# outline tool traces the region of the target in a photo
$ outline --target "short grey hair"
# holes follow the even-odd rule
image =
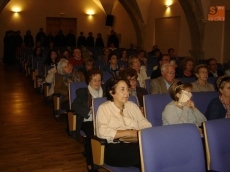
[[[57,70],[58,74],[64,75],[63,68],[67,66],[67,63],[70,62],[66,59],[60,59],[59,63],[58,61]]]
[[[171,63],[168,63],[164,64],[161,68],[161,72],[164,72],[167,68],[171,67],[175,68],[175,65]]]

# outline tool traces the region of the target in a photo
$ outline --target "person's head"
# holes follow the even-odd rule
[[[170,61],[170,56],[167,54],[161,54],[163,55],[159,56],[158,61],[159,66],[161,67],[165,64],[169,63]]]
[[[175,50],[173,48],[169,48],[168,51],[169,56],[172,57],[176,54],[174,54],[175,52]]]
[[[90,32],[89,31],[88,36],[92,36],[93,34],[94,33]]]
[[[48,57],[50,57],[51,60],[54,61],[56,60],[58,56],[57,51],[53,49],[53,50],[50,51]]]
[[[117,55],[113,53],[112,53],[108,56],[108,60],[110,64],[115,65],[117,64]]]
[[[106,92],[107,100],[113,101],[114,103],[123,104],[127,102],[129,97],[129,90],[130,86],[128,81],[123,79],[120,77],[113,77],[109,79],[108,79],[106,83]]]
[[[207,64],[209,68],[210,71],[215,72],[217,71],[217,62],[215,58],[210,58],[209,60],[208,58]]]
[[[127,58],[127,50],[125,49],[123,49],[121,53],[121,58]]]
[[[70,53],[68,49],[65,49],[62,54],[66,59],[69,59],[70,57]]]
[[[42,57],[43,55],[42,54],[42,50],[40,46],[36,46],[34,50],[33,55],[35,57]]]
[[[42,32],[43,32],[43,28],[40,28],[39,31]]]
[[[218,78],[216,82],[217,87],[219,92],[220,92],[220,94],[226,97],[230,98],[230,77],[228,76],[222,76]]]
[[[110,53],[110,50],[108,48],[104,48],[103,51],[104,56],[108,57]]]
[[[81,50],[79,48],[75,48],[73,51],[73,54],[74,58],[80,59],[81,57]]]
[[[128,80],[130,84],[130,88],[132,89],[136,88],[137,84],[137,80],[138,76],[136,70],[131,68],[127,68],[123,70],[120,75],[122,79]]]
[[[99,38],[103,37],[102,36],[101,33],[98,33],[97,36]]]
[[[175,77],[175,65],[168,63],[164,64],[161,68],[161,72],[162,76],[166,82],[167,81],[168,83],[172,83],[174,81]]]
[[[174,83],[170,86],[169,91],[170,96],[174,101],[178,102],[180,95],[182,91],[183,90],[189,92],[191,92],[192,88],[192,84],[190,83],[183,83],[180,81]]]
[[[195,60],[192,58],[188,57],[186,58],[183,60],[182,60],[181,64],[181,68],[184,72],[184,70],[190,71],[194,71],[193,70],[195,66]]]
[[[88,71],[92,69],[93,69],[94,65],[94,60],[92,58],[88,58],[90,59],[86,59],[83,63],[84,68],[85,66],[86,71]]]
[[[67,74],[71,74],[73,69],[73,67],[69,62],[67,59],[60,59],[60,61],[58,63],[57,68],[57,72],[62,75]]]
[[[136,55],[133,55],[129,57],[128,64],[129,67],[135,69],[136,70],[140,70],[141,65],[140,60]]]
[[[201,65],[197,65],[194,70],[194,74],[197,79],[200,80],[207,81],[208,77],[208,69],[207,65],[203,64],[199,64]]]
[[[82,32],[80,32],[80,36],[83,36],[84,33]]]
[[[101,70],[97,69],[93,68],[95,69],[92,69],[88,71],[87,72],[85,79],[87,85],[90,85],[93,89],[98,90],[100,87],[102,82],[103,76],[103,74]]]
[[[144,58],[145,56],[145,50],[142,49],[138,51],[138,57],[140,58]]]

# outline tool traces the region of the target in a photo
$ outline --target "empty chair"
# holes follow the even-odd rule
[[[207,168],[208,170],[225,172],[230,171],[230,148],[229,144],[230,140],[230,119],[224,118],[223,119],[211,120],[204,123],[203,122],[204,134],[205,146],[206,152],[207,164]]]
[[[175,125],[161,126],[144,129],[139,132],[139,140],[141,160],[141,171],[144,172],[155,172],[153,171],[160,172],[206,172],[205,165],[205,161],[203,147],[201,139],[200,134],[195,124],[173,124]]]
[[[152,126],[161,126],[162,124],[162,113],[165,107],[171,100],[169,94],[158,94],[152,95],[154,94],[150,94],[148,95],[144,95],[143,99],[144,105],[144,109],[145,115],[149,122],[151,122]]]
[[[104,163],[104,154],[105,144],[107,144],[107,141],[104,139],[98,138],[96,135],[96,129],[95,131],[96,126],[95,121],[98,108],[101,104],[107,101],[107,99],[106,97],[102,97],[100,98],[96,98],[92,100],[93,117],[94,127],[94,132],[95,136],[93,136],[91,140],[93,159],[94,164],[101,166],[109,171],[114,172],[138,172],[140,171],[139,168],[133,167],[120,167],[110,166]],[[132,101],[137,104],[138,102],[136,97],[134,96],[130,96],[128,101]]]

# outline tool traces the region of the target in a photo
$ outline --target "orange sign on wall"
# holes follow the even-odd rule
[[[225,6],[210,6],[209,10],[208,19],[210,21],[225,21]]]

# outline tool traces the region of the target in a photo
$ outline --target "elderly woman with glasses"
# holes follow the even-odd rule
[[[219,97],[212,99],[207,108],[206,114],[207,120],[210,120],[224,118],[230,118],[230,77],[228,76],[221,76],[221,77],[217,79],[217,86],[219,93]]]
[[[162,117],[163,125],[167,125],[185,123],[190,123],[194,124],[198,126],[201,126],[202,122],[206,121],[206,119],[204,115],[196,108],[194,102],[190,99],[192,95],[191,93],[192,87],[193,86],[189,83],[183,83],[179,81],[172,84],[169,89],[169,94],[173,101],[172,101],[168,104],[166,106],[162,114]]]

